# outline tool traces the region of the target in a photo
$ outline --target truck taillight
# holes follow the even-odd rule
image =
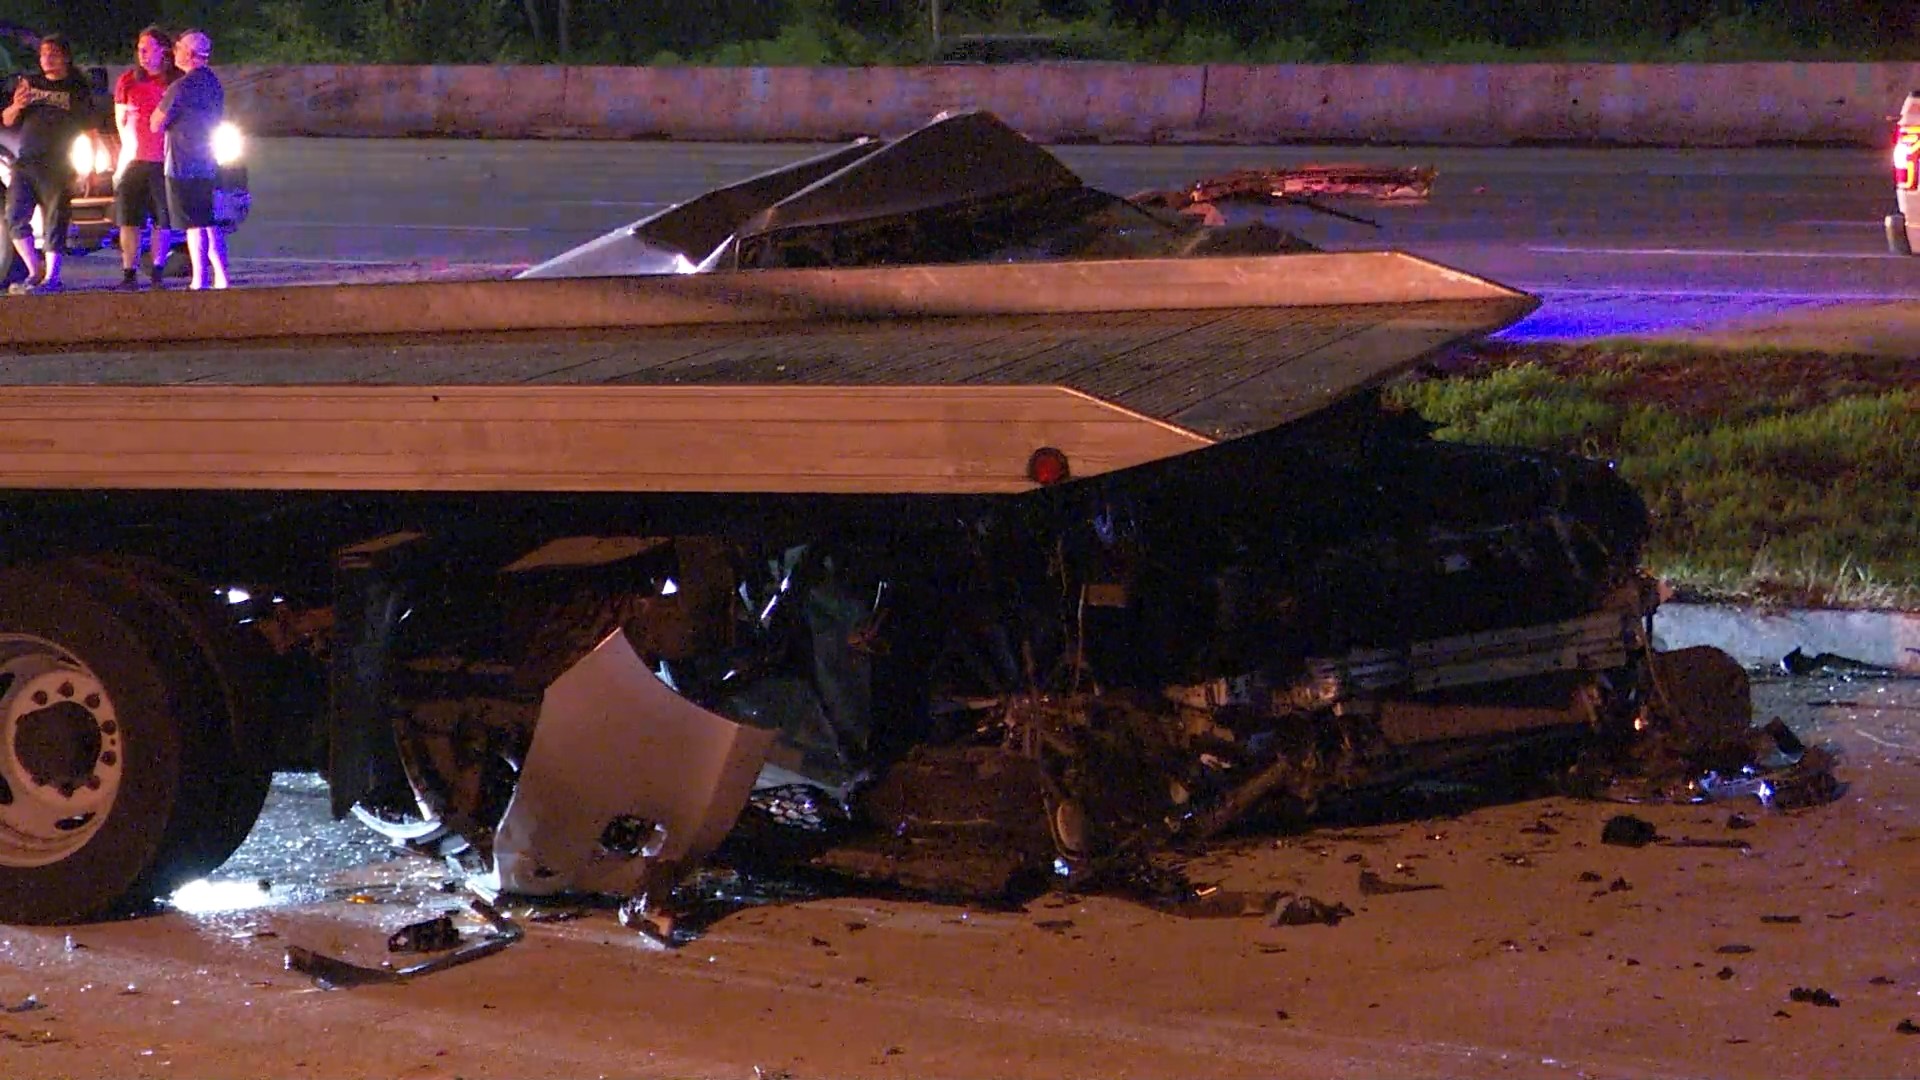
[[[1902,125],[1898,130],[1893,153],[1893,161],[1896,183],[1901,190],[1920,190],[1920,126]]]

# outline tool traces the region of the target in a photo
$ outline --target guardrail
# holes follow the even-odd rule
[[[1784,63],[1669,65],[1561,64],[1463,65],[1156,65],[1053,63],[856,68],[239,66],[223,69],[232,112],[258,134],[277,135],[734,140],[828,140],[909,130],[944,108],[987,107],[1039,141],[1272,143],[1350,141],[1469,145],[1564,143],[1721,147],[1792,143],[1880,146],[1890,138],[1889,116],[1920,79],[1920,64]]]

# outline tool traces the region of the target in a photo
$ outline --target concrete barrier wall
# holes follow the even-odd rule
[[[1077,63],[903,68],[384,67],[380,66],[235,67],[224,69],[231,111],[258,135],[666,138],[698,140],[839,140],[859,133],[895,134],[946,108],[988,107],[1039,141],[1278,143],[1350,140],[1465,145],[1532,143],[1728,146],[1797,142],[1879,146],[1890,142],[1889,118],[1909,89],[1920,88],[1920,64],[1516,65],[1138,65]]]

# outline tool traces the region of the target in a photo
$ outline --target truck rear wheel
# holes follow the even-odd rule
[[[106,557],[79,564],[87,573],[109,579],[111,588],[137,591],[182,633],[186,639],[175,643],[176,684],[194,694],[191,711],[208,719],[198,732],[205,744],[198,748],[204,771],[193,775],[206,796],[196,831],[198,873],[210,872],[226,861],[245,840],[258,818],[272,783],[273,747],[268,727],[270,707],[256,692],[259,677],[273,659],[259,640],[243,636],[215,606],[212,589],[194,577],[165,564],[145,558]]]
[[[206,658],[179,619],[127,581],[66,562],[0,572],[0,922],[51,923],[91,919],[162,895],[211,868],[210,827],[218,816],[232,756],[217,696],[209,691]]]

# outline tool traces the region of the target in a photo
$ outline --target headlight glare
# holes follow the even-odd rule
[[[95,156],[93,139],[88,135],[83,133],[75,138],[70,151],[70,163],[75,172],[85,176],[93,171]]]
[[[245,143],[244,136],[238,126],[231,122],[221,122],[214,130],[212,139],[214,154],[217,164],[223,167],[231,166],[239,162],[244,155]]]

